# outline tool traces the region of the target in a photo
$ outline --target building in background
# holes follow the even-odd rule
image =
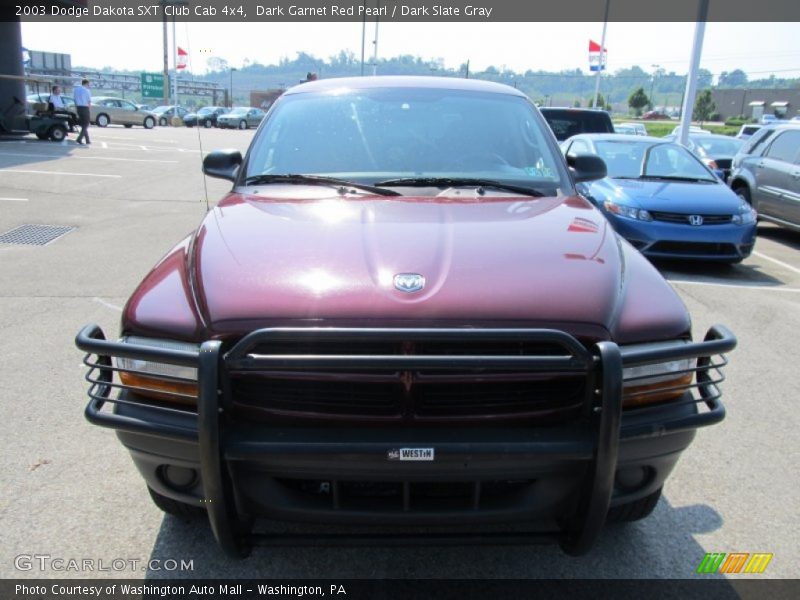
[[[782,119],[790,119],[800,113],[800,88],[774,89],[753,89],[732,88],[728,89],[712,89],[712,98],[722,121],[741,115],[758,120],[765,114],[770,114]]]

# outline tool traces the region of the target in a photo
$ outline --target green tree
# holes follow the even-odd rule
[[[702,122],[710,119],[711,114],[716,111],[716,106],[712,98],[710,89],[705,89],[697,95],[695,102],[693,113],[693,119]]]
[[[642,109],[650,103],[650,100],[642,87],[640,87],[631,93],[628,99],[628,105],[635,113],[637,117],[642,115]]]
[[[746,73],[739,69],[736,69],[730,72],[724,71],[719,75],[718,86],[726,88],[745,87],[748,82],[748,77]]]
[[[598,93],[598,99],[597,108],[604,109],[608,108],[606,101],[602,93]],[[594,107],[594,95],[587,99],[587,107]]]

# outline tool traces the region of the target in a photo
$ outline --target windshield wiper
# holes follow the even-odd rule
[[[524,195],[536,197],[543,197],[545,194],[537,190],[527,187],[508,184],[493,180],[477,178],[462,178],[428,177],[426,178],[406,178],[392,179],[376,182],[376,185],[395,186],[409,186],[413,187],[430,186],[438,187],[471,186],[479,187],[478,193],[483,194],[483,188],[490,188],[517,193]]]
[[[697,183],[703,182],[708,183],[715,183],[715,181],[710,179],[694,177],[683,176],[653,175],[645,174],[640,177],[640,179],[651,179],[686,182]]]
[[[244,180],[246,185],[256,185],[278,183],[284,183],[302,185],[326,185],[339,186],[339,193],[346,193],[346,188],[353,188],[384,196],[402,196],[399,192],[369,185],[352,182],[336,178],[321,176],[297,174],[262,174],[248,177]]]

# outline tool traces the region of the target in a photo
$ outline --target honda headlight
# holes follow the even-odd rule
[[[644,221],[652,221],[653,219],[652,215],[646,210],[637,208],[615,203],[611,201],[607,200],[604,204],[605,209],[611,213],[633,219]]]
[[[742,200],[737,213],[732,216],[732,223],[739,225],[746,225],[756,223],[757,214],[750,204],[743,200]]]

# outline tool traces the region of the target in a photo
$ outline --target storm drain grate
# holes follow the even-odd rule
[[[32,245],[44,246],[76,228],[69,226],[38,225],[26,224],[4,233],[0,235],[0,243],[9,244]]]

